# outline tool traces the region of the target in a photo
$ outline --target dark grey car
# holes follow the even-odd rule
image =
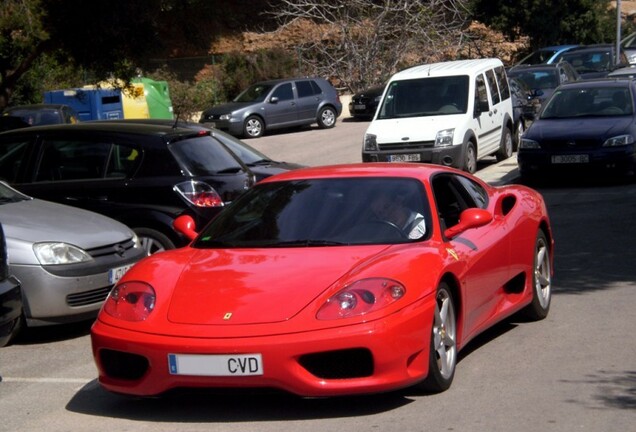
[[[200,121],[208,127],[216,128],[228,132],[233,135],[255,138],[264,134],[266,130],[306,125],[317,123],[320,128],[330,128],[335,126],[337,117],[342,113],[342,105],[335,89],[327,80],[320,78],[295,78],[266,81],[254,84],[244,91],[231,102],[214,106],[203,112]]]

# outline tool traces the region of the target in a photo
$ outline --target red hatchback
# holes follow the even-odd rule
[[[196,235],[186,215],[174,223],[194,240],[187,247],[150,256],[132,268],[112,291],[90,334],[101,385],[109,391],[132,395],[155,395],[179,387],[238,388],[276,388],[304,396],[325,396],[379,392],[415,385],[434,392],[448,389],[453,379],[458,353],[475,335],[518,311],[533,319],[542,319],[548,314],[551,296],[553,237],[544,201],[536,191],[522,186],[492,187],[467,173],[434,164],[355,164],[294,170],[265,179],[241,196]]]

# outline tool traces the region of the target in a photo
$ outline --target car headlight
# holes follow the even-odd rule
[[[539,143],[536,141],[529,139],[522,138],[520,143],[519,146],[520,149],[539,149],[540,147]]]
[[[136,233],[133,232],[133,235],[132,240],[134,245],[133,247],[137,249],[141,248],[141,242],[139,238]]]
[[[632,135],[626,134],[627,135],[622,135],[614,137],[608,139],[603,143],[603,147],[615,147],[628,145],[634,143],[634,138]]]
[[[373,278],[358,281],[344,288],[326,301],[317,313],[316,318],[320,320],[328,320],[352,317],[367,314],[383,308],[393,303],[403,297],[406,291],[405,287],[401,284],[393,280],[381,278]]]
[[[142,282],[133,281],[122,283],[114,287],[111,291],[104,304],[103,308],[104,312],[113,317],[128,321],[142,321],[146,319],[153,310],[155,306],[156,298],[155,290],[149,285]]]
[[[631,64],[636,63],[636,54],[630,54],[628,57],[628,62]]]
[[[219,116],[219,119],[222,120],[226,120],[226,121],[231,119],[231,114],[223,114]]]
[[[92,261],[93,259],[89,254],[80,248],[63,242],[44,242],[34,244],[33,249],[36,256],[41,265],[59,265],[79,263]]]
[[[377,144],[377,135],[373,134],[365,134],[364,137],[364,151],[377,151],[379,150]]]
[[[444,147],[453,145],[454,129],[448,129],[439,131],[436,136],[435,143],[435,147]]]

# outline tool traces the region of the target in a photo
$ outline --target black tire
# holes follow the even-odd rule
[[[457,330],[457,321],[455,313],[455,305],[452,293],[446,283],[441,283],[437,290],[436,299],[436,304],[430,341],[429,360],[429,369],[428,376],[418,385],[425,391],[431,393],[438,393],[446,390],[451,386],[454,376],[457,360],[457,348],[456,344]]]
[[[525,131],[525,124],[523,119],[519,119],[519,121],[516,127],[515,126],[514,143],[514,147],[513,151],[517,151],[520,145],[522,136]]]
[[[147,255],[150,255],[159,252],[175,248],[175,245],[169,237],[159,231],[149,228],[133,228],[134,231],[138,236],[142,246],[146,251]]]
[[[322,129],[333,128],[336,124],[337,114],[333,107],[328,106],[324,107],[319,111],[317,119],[318,127]]]
[[[473,142],[469,141],[466,146],[464,157],[463,170],[473,175],[477,170],[477,155],[475,146]]]
[[[537,321],[546,318],[549,312],[551,301],[551,265],[550,248],[545,233],[540,230],[535,241],[532,280],[532,288],[533,292],[532,301],[523,311],[523,315],[530,320]]]
[[[7,327],[11,329],[6,336],[0,338],[0,347],[8,346],[14,341],[15,341],[17,337],[21,331],[25,326],[25,321],[24,312],[20,316],[15,319],[10,323],[6,324]]]
[[[247,118],[244,123],[243,131],[243,135],[248,138],[257,138],[263,135],[265,131],[265,125],[262,119],[258,116],[252,115]]]
[[[514,145],[512,136],[510,131],[507,127],[503,129],[503,134],[501,139],[500,148],[496,154],[497,161],[502,161],[507,159],[511,157],[513,153],[514,149]]]

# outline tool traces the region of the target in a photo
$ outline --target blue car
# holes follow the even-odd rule
[[[562,54],[573,48],[580,46],[578,45],[557,45],[555,46],[550,46],[541,48],[533,52],[519,61],[515,66],[522,65],[549,64],[556,63]]]
[[[544,105],[538,117],[527,130],[522,139],[517,153],[518,165],[521,176],[527,178],[535,178],[545,173],[596,172],[603,170],[612,174],[621,174],[633,172],[636,160],[635,146],[636,130],[636,116],[634,107],[635,81],[629,78],[617,78],[598,80],[583,80],[561,85]]]

